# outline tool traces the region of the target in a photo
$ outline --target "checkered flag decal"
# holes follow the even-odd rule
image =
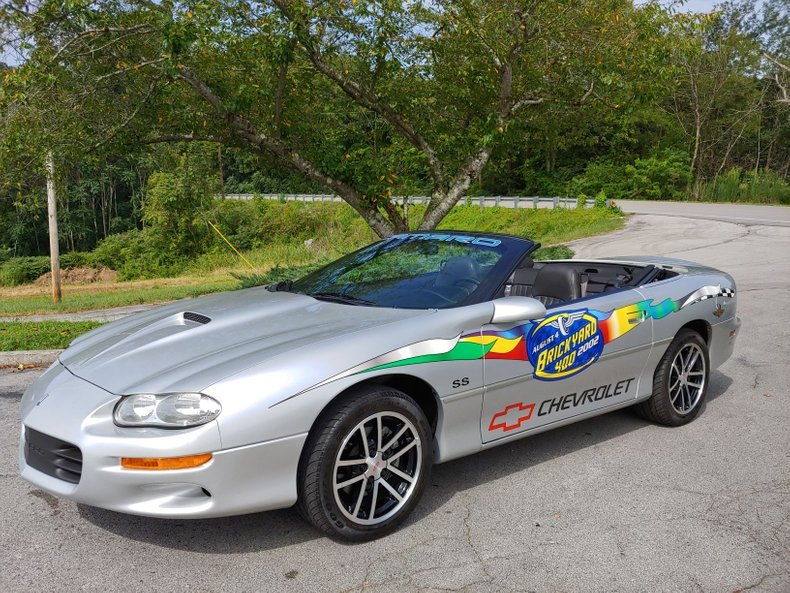
[[[725,297],[732,298],[735,296],[735,292],[733,289],[725,288],[720,290],[718,293],[712,294],[707,294],[700,296],[697,300],[697,302],[703,301],[711,298],[720,297]]]
[[[723,288],[719,285],[709,285],[701,288],[688,295],[682,302],[681,309],[689,305],[712,298],[723,297],[733,298],[735,295],[735,290],[728,288]]]

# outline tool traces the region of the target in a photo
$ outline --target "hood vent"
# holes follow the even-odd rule
[[[190,321],[201,324],[206,324],[210,322],[211,318],[201,314],[193,312],[183,312],[183,319],[186,321]]]

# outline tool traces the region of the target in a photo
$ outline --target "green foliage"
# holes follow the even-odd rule
[[[77,337],[101,325],[101,323],[93,322],[48,322],[0,322],[0,351],[36,350],[41,349],[64,349]]]
[[[540,247],[532,254],[533,259],[538,260],[547,260],[570,259],[574,256],[574,251],[565,245],[556,245],[552,246]]]
[[[0,258],[0,286],[15,286],[32,282],[42,275],[50,271],[50,258],[46,256],[29,256],[25,257]],[[91,265],[91,254],[79,252],[63,253],[60,258],[61,269],[66,269]],[[1,257],[4,250],[0,250]]]
[[[600,0],[397,2],[393,0],[330,3],[201,1],[197,3],[45,1],[29,12],[0,6],[0,55],[23,55],[14,68],[0,64],[0,242],[12,257],[47,253],[44,156],[54,150],[59,194],[61,247],[70,251],[88,251],[106,236],[146,227],[146,259],[168,250],[174,260],[202,252],[206,241],[223,250],[204,221],[211,197],[222,191],[248,193],[326,193],[349,187],[360,199],[362,212],[383,216],[392,196],[440,195],[469,174],[471,195],[595,195],[602,191],[610,198],[728,199],[766,201],[783,199],[790,149],[786,102],[781,101],[788,73],[763,53],[787,64],[787,14],[781,1],[722,3],[713,14],[688,14],[661,7],[667,3]],[[254,227],[229,221],[240,247],[252,250],[268,243]],[[503,113],[502,80],[512,80],[510,100],[535,100]],[[216,96],[211,102],[182,77],[186,67]],[[152,274],[174,262],[143,265],[137,273]],[[160,143],[182,139],[207,139],[211,142]],[[296,228],[303,241],[312,231]],[[744,171],[761,170],[753,180]],[[386,216],[398,218],[397,206]]]
[[[168,252],[176,256],[182,256],[193,252],[198,245],[204,243],[208,228],[202,220],[203,214],[211,205],[214,196],[219,190],[219,180],[215,172],[214,151],[203,143],[190,144],[183,153],[175,156],[172,168],[167,172],[155,172],[149,177],[142,209],[144,223],[148,232],[147,243],[159,250]]]
[[[117,271],[119,280],[163,277],[176,275],[184,270],[188,262],[187,257],[164,247],[160,236],[152,229],[146,229],[141,231],[135,230],[109,236],[101,242],[87,260],[95,267],[106,267]]]
[[[607,196],[611,199],[683,199],[690,180],[688,154],[676,151],[666,151],[662,154],[636,160],[631,164],[624,165],[606,161],[590,163],[583,174],[574,178],[571,183],[575,194],[594,195],[598,196],[603,192],[605,201]]]
[[[703,183],[700,189],[700,197],[703,201],[722,202],[777,203],[784,204],[790,204],[790,185],[776,173],[770,170],[754,171],[743,171],[739,168],[735,167],[709,182]]]
[[[347,252],[359,245],[371,242],[375,237],[359,216],[347,205],[336,203],[317,203],[283,202],[258,198],[249,201],[215,200],[213,207],[205,211],[205,219],[213,222],[228,239],[239,249],[255,249],[277,244],[301,245],[308,240],[316,241],[316,248],[330,246],[336,251]],[[212,249],[225,251],[228,247],[218,236],[212,238]]]
[[[582,209],[574,208],[542,209],[522,208],[517,210],[509,208],[493,207],[482,209],[475,206],[456,206],[438,227],[444,229],[469,230],[496,232],[526,237],[541,243],[552,244],[601,233],[620,228],[624,218],[606,209],[592,208]]]
[[[48,257],[42,256],[36,257],[18,257],[9,259],[0,266],[0,286],[14,286],[31,282],[47,272],[50,268],[50,261]]]

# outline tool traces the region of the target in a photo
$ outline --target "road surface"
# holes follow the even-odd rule
[[[579,257],[647,253],[689,258],[720,267],[736,277],[743,328],[733,358],[711,376],[709,403],[694,423],[676,430],[649,424],[626,411],[616,412],[436,467],[423,501],[403,529],[384,539],[361,545],[343,545],[320,536],[289,510],[207,521],[168,521],[126,516],[57,499],[22,482],[16,475],[19,397],[38,372],[3,372],[0,382],[0,591],[241,591],[390,592],[394,591],[681,592],[790,592],[790,429],[788,345],[790,318],[790,228],[662,216],[634,216],[623,231],[573,243]]]

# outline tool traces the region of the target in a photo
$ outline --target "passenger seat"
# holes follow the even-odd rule
[[[579,274],[575,267],[561,264],[547,264],[538,271],[532,290],[532,297],[539,300],[547,306],[559,304],[581,298],[581,282]]]

